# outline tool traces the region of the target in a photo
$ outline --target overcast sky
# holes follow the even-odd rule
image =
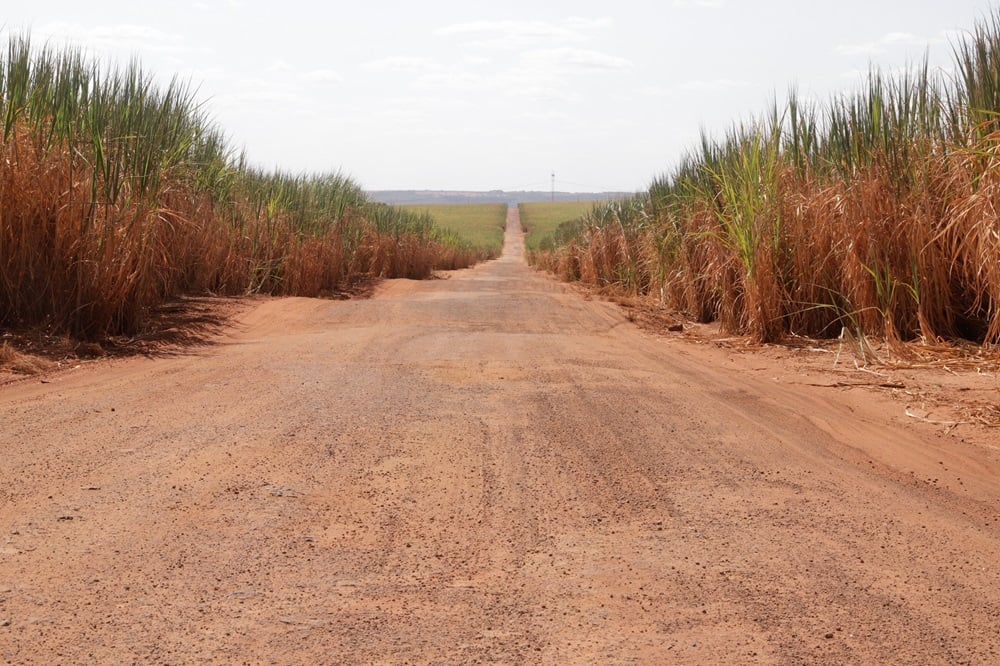
[[[72,41],[100,58],[139,57],[145,68],[165,81],[177,74],[195,83],[211,115],[255,164],[297,172],[344,171],[368,189],[548,189],[552,170],[560,191],[643,190],[654,176],[668,171],[698,139],[700,127],[718,135],[735,122],[762,112],[774,94],[783,97],[791,84],[818,100],[856,88],[870,63],[890,71],[929,55],[933,64],[950,67],[954,40],[991,11],[991,2],[967,0],[665,0],[645,2],[606,0],[476,2],[468,0],[387,3],[361,0],[321,3],[296,0],[177,0],[173,2],[41,1],[9,3],[0,18],[6,31],[30,32],[38,43]]]

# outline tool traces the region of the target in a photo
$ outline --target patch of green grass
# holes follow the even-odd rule
[[[476,247],[486,249],[498,256],[502,248],[507,208],[506,204],[491,204],[447,204],[413,205],[402,206],[405,210],[420,214],[430,214],[437,226],[453,232]]]
[[[596,201],[573,201],[569,202],[540,202],[519,204],[520,219],[522,226],[526,231],[526,247],[530,250],[536,250],[543,239],[551,236],[558,226],[564,222],[575,220],[592,210]]]

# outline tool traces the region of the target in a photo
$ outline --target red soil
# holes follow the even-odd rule
[[[934,414],[934,387],[907,397],[908,376],[834,371],[829,353],[784,351],[751,354],[644,332],[615,305],[586,298],[526,267],[516,217],[511,218],[504,258],[439,280],[386,282],[371,300],[340,302],[300,299],[268,300],[236,317],[237,324],[210,345],[168,358],[105,361],[0,388],[0,658],[7,663],[529,663],[987,664],[1000,662],[1000,448],[991,431]],[[997,377],[970,377],[964,385],[996,405]],[[941,396],[964,388],[940,382]]]

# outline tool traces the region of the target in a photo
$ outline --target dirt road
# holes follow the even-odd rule
[[[898,415],[874,394],[775,381],[765,359],[748,360],[641,332],[613,305],[588,299],[526,267],[515,210],[503,259],[440,280],[387,282],[371,300],[346,302],[288,299],[262,302],[212,345],[168,358],[107,362],[0,389],[0,661],[7,663],[169,663],[990,664],[1000,663],[1000,461],[997,446],[964,441]]]

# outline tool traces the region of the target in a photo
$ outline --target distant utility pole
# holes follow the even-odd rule
[[[555,194],[555,174],[554,170],[551,174],[551,201],[554,202]]]

